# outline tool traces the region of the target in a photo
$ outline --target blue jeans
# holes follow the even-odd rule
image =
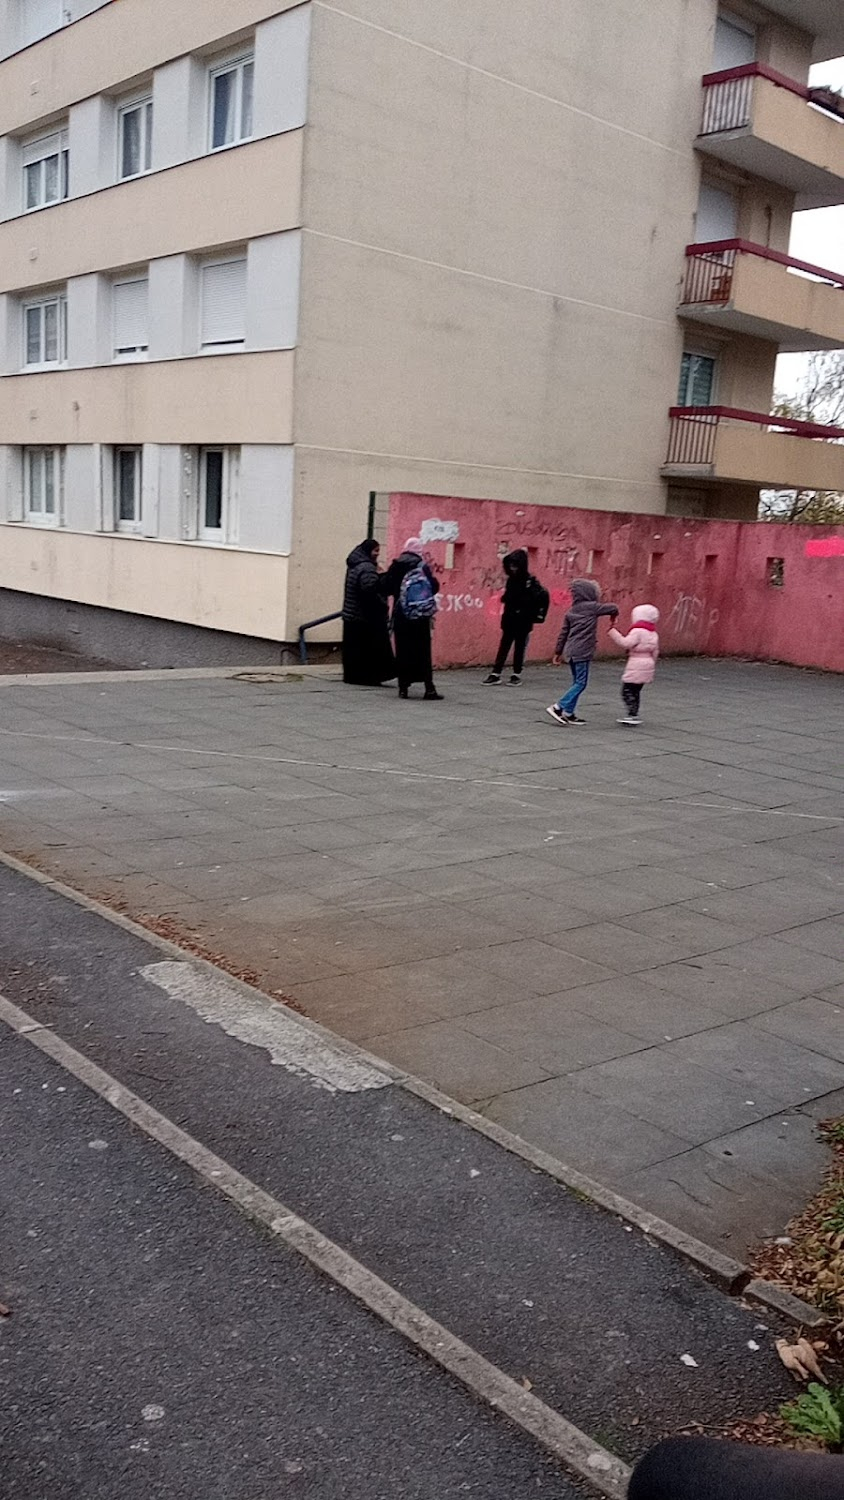
[[[575,712],[579,700],[588,683],[590,663],[587,659],[586,661],[569,662],[573,679],[572,686],[564,696],[559,700],[558,707],[564,713],[571,714]]]

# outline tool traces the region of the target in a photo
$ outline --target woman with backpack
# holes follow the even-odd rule
[[[485,685],[500,685],[502,674],[509,652],[513,648],[513,669],[510,678],[511,685],[520,685],[528,639],[533,627],[546,619],[550,603],[548,592],[529,571],[529,556],[526,548],[518,548],[505,556],[502,564],[507,580],[503,594],[503,610],[501,620],[501,641],[494,666],[484,681]]]
[[[426,700],[440,701],[442,697],[437,691],[433,681],[432,662],[432,624],[437,611],[436,596],[441,586],[422,556],[423,543],[417,536],[406,541],[403,552],[391,564],[382,584],[385,595],[394,599],[394,606],[392,618],[400,698],[407,699],[409,687],[416,682],[424,683]]]

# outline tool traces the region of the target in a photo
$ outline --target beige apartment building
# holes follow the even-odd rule
[[[843,0],[646,0],[9,0],[0,3],[0,631],[72,642],[117,660],[202,661],[269,656],[307,620],[339,608],[345,552],[367,531],[371,496],[403,491],[660,513],[752,517],[761,486],[844,488],[844,448],[821,429],[771,430],[769,414],[777,352],[844,346],[842,279],[788,262],[790,222],[797,208],[844,202],[844,114],[807,84],[812,61],[844,54]]]

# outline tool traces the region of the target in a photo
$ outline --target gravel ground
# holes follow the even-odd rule
[[[117,669],[116,664],[38,645],[0,640],[0,675],[92,671]]]

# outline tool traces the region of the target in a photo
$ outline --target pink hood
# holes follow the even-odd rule
[[[659,620],[659,610],[654,606],[645,604],[633,608],[631,629],[626,636],[614,628],[609,631],[613,641],[629,654],[622,681],[642,685],[654,681],[656,662],[659,655],[659,638],[655,628]]]

